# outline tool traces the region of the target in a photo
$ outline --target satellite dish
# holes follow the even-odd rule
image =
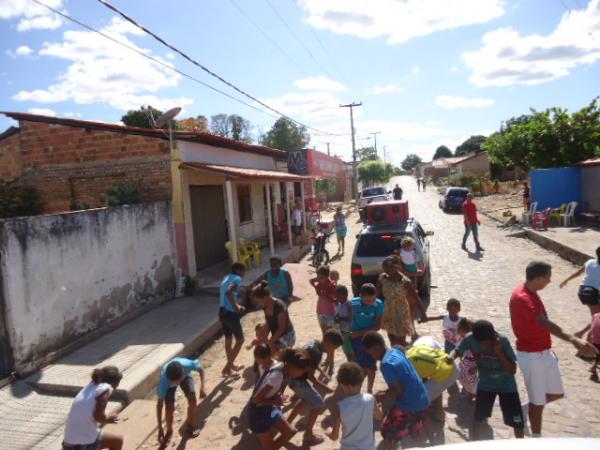
[[[181,107],[176,107],[169,110],[159,117],[156,122],[156,126],[160,128],[167,124],[178,115],[181,111]]]

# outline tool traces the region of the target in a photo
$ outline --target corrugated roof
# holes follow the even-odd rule
[[[219,173],[225,175],[235,178],[244,179],[271,180],[272,181],[300,181],[313,179],[311,177],[292,174],[285,172],[272,171],[268,170],[252,169],[229,166],[202,163],[186,162],[179,165],[180,170],[181,169],[204,171]]]
[[[600,157],[595,157],[597,158],[592,158],[578,163],[576,164],[577,166],[588,167],[600,165]]]
[[[75,127],[84,128],[146,136],[155,138],[168,139],[163,129],[152,129],[126,126],[101,122],[56,117],[16,112],[0,112],[13,119],[34,122],[40,122]],[[260,145],[249,144],[220,136],[204,132],[178,131],[173,131],[173,137],[178,140],[201,143],[218,147],[231,149],[240,151],[272,156],[281,159],[287,159],[287,152],[282,150]]]

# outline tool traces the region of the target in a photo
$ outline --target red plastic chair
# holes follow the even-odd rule
[[[538,212],[534,213],[532,220],[532,228],[536,230],[540,229],[544,229],[544,230],[548,228],[549,218],[553,208],[546,208],[542,212]]]

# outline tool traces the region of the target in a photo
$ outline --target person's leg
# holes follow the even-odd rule
[[[310,409],[307,419],[306,426],[303,438],[303,441],[311,443],[314,445],[318,442],[322,442],[323,440],[322,436],[318,436],[314,434],[313,429],[318,417],[323,411],[322,409]]]
[[[530,401],[528,405],[529,421],[532,434],[535,437],[541,435],[542,425],[543,410],[545,405],[535,405]]]
[[[165,437],[165,441],[169,440],[173,433],[173,429],[174,407],[174,403],[166,403],[165,406],[165,416],[166,426]]]
[[[499,393],[500,406],[503,416],[504,423],[508,426],[512,427],[516,438],[524,438],[524,429],[525,423],[521,404],[518,392],[513,392],[511,393]]]
[[[257,437],[262,450],[276,450],[276,449],[273,438],[273,434],[269,431],[266,432],[257,434]]]
[[[273,446],[274,450],[277,450],[282,447],[290,441],[292,437],[296,434],[297,430],[288,423],[285,419],[281,418],[275,425],[276,430],[280,433],[280,436],[274,441]]]
[[[462,243],[462,247],[465,248],[467,240],[471,232],[471,229],[469,225],[468,224],[464,224],[465,228],[465,231],[463,237]]]
[[[287,420],[291,425],[294,421],[298,415],[299,415],[303,408],[303,404],[301,400],[298,400],[292,409],[289,415],[288,416]]]
[[[479,421],[475,420],[473,424],[473,428],[472,439],[473,441],[477,441],[480,439],[482,426],[483,428],[484,421]]]
[[[197,403],[194,385],[194,381],[192,377],[188,375],[181,383],[180,386],[183,391],[188,403],[186,420],[185,424],[188,430],[187,430],[193,437],[197,437],[199,433],[194,423],[195,415],[196,415]]]
[[[244,366],[236,366],[235,364],[235,360],[237,357],[242,347],[244,342],[244,338],[242,337],[240,338],[236,338],[235,340],[235,344],[231,350],[230,357],[231,361],[230,364],[230,368],[235,371],[239,371]]]
[[[124,439],[122,435],[105,431],[103,429],[99,443],[99,448],[102,449],[117,450],[121,450],[123,445]]]
[[[226,360],[226,364],[222,370],[222,375],[225,376],[230,374],[231,372],[231,366],[230,366],[232,347],[232,343],[233,339],[231,335],[227,336],[226,334],[225,339],[225,344]]]
[[[471,225],[471,229],[473,236],[473,238],[477,249],[482,249],[482,248],[479,242],[478,235],[478,224],[473,224]]]
[[[481,429],[484,422],[487,418],[491,417],[493,406],[495,402],[496,393],[492,392],[484,391],[477,389],[474,416],[473,432],[472,437],[473,440],[479,440],[481,436]]]

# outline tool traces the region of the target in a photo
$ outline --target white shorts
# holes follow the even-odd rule
[[[453,370],[450,376],[446,380],[440,381],[435,381],[430,379],[425,382],[425,387],[427,388],[429,397],[431,401],[435,400],[443,394],[443,392],[456,383],[459,377],[460,373],[455,364],[453,362]]]
[[[546,398],[547,394],[564,395],[564,389],[557,356],[551,350],[546,350],[542,352],[527,352],[517,351],[517,358],[519,366],[523,374],[530,404],[541,406],[546,405],[547,401]]]

